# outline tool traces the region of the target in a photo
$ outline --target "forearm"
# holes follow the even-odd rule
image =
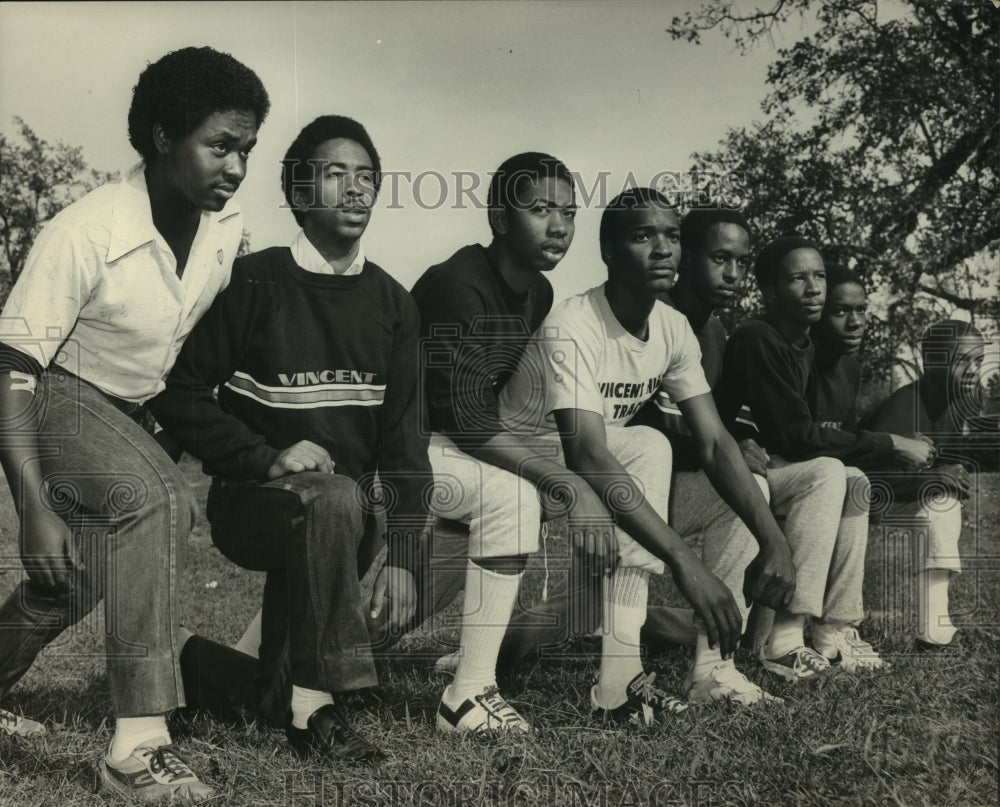
[[[44,492],[44,476],[40,459],[44,450],[38,439],[39,419],[34,405],[33,394],[23,378],[18,378],[13,389],[10,374],[4,371],[0,376],[0,429],[0,462],[7,477],[19,519],[20,552],[29,577],[39,585],[64,588],[68,583],[70,561],[67,555],[69,532],[65,523],[48,505]]]
[[[761,430],[768,445],[788,461],[803,461],[825,456],[839,459],[846,465],[856,466],[864,470],[883,464],[891,460],[894,454],[891,435],[861,430],[854,432],[824,427],[813,422],[810,418],[790,418],[767,423]]]
[[[209,389],[186,389],[170,380],[166,389],[149,403],[149,407],[160,424],[187,452],[204,464],[207,472],[236,481],[267,480],[268,470],[280,453],[278,449],[268,445],[263,437],[253,432],[239,419],[223,411]]]
[[[884,485],[889,488],[893,500],[901,502],[915,502],[928,493],[938,493],[942,488],[957,496],[960,491],[956,490],[953,482],[944,476],[940,468],[921,470],[913,470],[900,467],[896,469],[881,469],[867,474],[871,485]]]
[[[35,392],[16,387],[25,386],[23,382],[12,381],[9,373],[4,372],[0,374],[0,423],[5,424],[0,430],[0,464],[4,470],[18,516],[22,518],[26,497],[38,498],[41,494],[43,477],[39,460],[40,451],[38,441],[38,414],[31,414],[35,401]]]
[[[700,563],[696,555],[675,530],[668,525],[651,506],[631,475],[607,449],[599,449],[577,454],[571,451],[567,453],[567,466],[590,486],[614,515],[616,523],[645,549],[664,562],[673,573],[681,566],[693,562]],[[613,507],[615,502],[636,503],[625,507]]]
[[[543,444],[533,443],[514,433],[503,431],[477,447],[469,446],[464,449],[468,454],[478,460],[500,468],[530,481],[543,493],[557,493],[560,485],[583,483],[579,477],[556,459],[558,452],[555,444],[549,449]]]
[[[430,520],[428,516],[408,515],[387,518],[385,538],[387,547],[386,565],[406,570],[416,575],[423,564],[424,557],[430,548]]]
[[[433,475],[428,458],[427,442],[414,422],[411,429],[388,435],[384,445],[392,447],[383,452],[379,459],[378,474],[382,485],[393,485],[396,489],[392,512],[387,515],[386,536],[389,551],[387,565],[403,568],[415,574],[420,567],[421,557],[429,542],[426,536],[428,525],[427,499],[426,492],[433,483]]]
[[[896,470],[885,469],[867,473],[871,485],[886,485],[891,492],[892,499],[904,502],[912,502],[917,500],[922,487],[932,481],[933,472],[913,472],[901,468]]]

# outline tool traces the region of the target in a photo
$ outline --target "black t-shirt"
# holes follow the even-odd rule
[[[479,244],[461,248],[446,261],[428,269],[413,287],[412,293],[420,313],[422,342],[421,353],[423,389],[430,429],[448,435],[457,445],[472,446],[481,445],[503,430],[498,413],[498,395],[516,369],[529,338],[550,310],[553,299],[552,287],[543,275],[538,274],[526,293],[517,293],[507,284],[485,248]]]

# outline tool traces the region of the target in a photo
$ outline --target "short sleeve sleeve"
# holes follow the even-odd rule
[[[657,396],[657,405],[665,412],[677,412],[676,403],[711,392],[702,367],[700,346],[687,320],[681,315],[663,317],[664,339],[667,343],[670,359],[666,372],[662,378]],[[660,313],[666,315],[674,313],[667,310]]]
[[[554,311],[537,330],[520,358],[517,370],[502,391],[500,398],[500,408],[504,423],[511,430],[524,433],[549,432],[555,428],[552,412],[562,409],[582,409],[604,415],[603,398],[596,380],[601,347]]]
[[[560,409],[574,409],[594,412],[604,416],[604,400],[597,381],[600,358],[600,346],[592,337],[561,321],[557,327],[544,323],[533,344],[538,346],[539,362],[544,374],[545,410],[546,416]]]

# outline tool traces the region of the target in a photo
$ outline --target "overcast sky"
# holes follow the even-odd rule
[[[476,173],[461,180],[467,188],[509,156],[523,150],[548,151],[563,159],[590,190],[604,171],[610,196],[622,189],[630,170],[643,185],[661,171],[686,172],[693,150],[713,148],[728,128],[759,119],[766,67],[775,54],[768,48],[741,57],[723,37],[710,34],[700,47],[672,41],[665,30],[674,16],[699,3],[628,0],[622,2],[190,3],[0,3],[0,131],[13,132],[12,115],[20,115],[42,138],[80,145],[93,168],[122,170],[138,159],[126,140],[126,116],[134,83],[145,65],[171,50],[188,45],[209,45],[230,53],[259,73],[273,102],[238,198],[256,249],[289,242],[297,228],[278,191],[279,160],[299,129],[319,114],[347,114],[367,125],[387,170],[409,173],[413,180],[399,179],[396,194],[385,188],[365,239],[366,253],[409,287],[426,267],[444,259],[463,244],[490,238],[484,211],[457,207],[456,173]],[[575,243],[552,276],[558,298],[595,286],[605,277],[596,242],[600,210],[595,199],[579,216]],[[793,22],[775,45],[788,46],[801,32]]]

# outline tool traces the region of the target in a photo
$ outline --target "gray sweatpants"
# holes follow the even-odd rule
[[[829,621],[856,622],[863,618],[862,589],[868,522],[866,493],[856,487],[848,497],[845,470],[840,460],[825,457],[797,463],[788,463],[781,458],[772,456],[767,480],[771,495],[771,506],[776,515],[784,518],[783,532],[790,543],[798,584],[789,611]]]

